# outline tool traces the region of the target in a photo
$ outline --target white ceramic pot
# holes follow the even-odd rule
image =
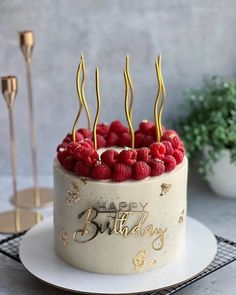
[[[209,184],[213,191],[217,194],[221,196],[226,197],[236,198],[236,163],[232,163],[230,160],[230,154],[229,150],[223,150],[222,152],[219,160],[213,164],[213,174],[209,175],[208,176]]]

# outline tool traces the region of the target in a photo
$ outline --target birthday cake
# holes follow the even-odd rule
[[[145,120],[140,123],[138,130],[134,131],[132,121],[132,112],[134,99],[132,82],[129,71],[129,60],[127,56],[124,73],[125,85],[125,112],[127,120],[127,126],[118,120],[114,121],[110,124],[98,124],[101,102],[99,84],[99,72],[97,68],[96,73],[97,110],[92,131],[90,129],[90,114],[84,93],[85,71],[84,59],[82,56],[77,73],[77,88],[79,100],[79,110],[71,132],[64,139],[57,149],[57,157],[54,161],[54,240],[56,253],[65,262],[73,266],[87,271],[108,274],[129,274],[147,271],[162,267],[172,262],[180,256],[185,246],[185,238],[187,174],[188,164],[183,144],[177,133],[173,130],[166,130],[161,123],[164,103],[166,94],[161,69],[161,61],[160,56],[156,62],[156,70],[158,82],[158,90],[154,105],[154,122]],[[76,128],[83,107],[86,111],[88,122],[88,128]],[[79,81],[82,72],[82,82]]]

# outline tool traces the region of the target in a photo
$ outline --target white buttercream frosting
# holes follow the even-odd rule
[[[89,178],[85,179],[67,171],[55,159],[54,164],[54,219],[55,249],[60,258],[75,267],[94,272],[109,274],[128,274],[146,271],[164,266],[177,258],[181,253],[185,244],[185,231],[187,176],[188,167],[187,158],[185,157],[183,163],[179,165],[171,172],[155,177],[151,177],[141,181],[135,181],[131,180],[120,183],[116,183],[110,180],[106,181],[98,181]],[[106,227],[108,221],[110,222],[109,229],[101,233]],[[92,220],[96,213],[96,218]]]

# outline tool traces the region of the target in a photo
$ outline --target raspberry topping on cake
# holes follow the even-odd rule
[[[112,173],[111,169],[107,164],[103,163],[98,163],[98,164],[94,166],[92,173],[92,177],[95,179],[100,180],[110,179],[112,175]]]
[[[133,174],[133,179],[137,180],[141,180],[146,178],[151,175],[151,170],[150,166],[147,163],[140,161],[138,162],[134,165]]]
[[[57,157],[59,162],[66,170],[74,172],[78,176],[90,177],[97,180],[105,180],[109,179],[116,182],[122,182],[130,179],[137,180],[141,180],[150,177],[158,176],[166,172],[169,172],[175,169],[175,167],[183,162],[185,152],[183,144],[178,135],[174,130],[165,130],[160,142],[155,141],[153,133],[153,129],[154,123],[147,121],[141,121],[139,128],[135,133],[135,147],[130,149],[131,141],[131,136],[126,126],[118,120],[110,124],[99,124],[97,127],[97,152],[94,147],[93,136],[89,130],[84,128],[79,129],[76,133],[76,141],[73,143],[72,135],[68,134],[61,144],[57,146]],[[99,155],[99,148],[105,148],[105,150]],[[118,146],[118,149],[108,148],[111,146]]]
[[[114,165],[113,174],[113,178],[112,176],[113,181],[118,182],[122,182],[127,180],[131,178],[132,176],[132,169],[131,167],[121,163],[118,163]]]

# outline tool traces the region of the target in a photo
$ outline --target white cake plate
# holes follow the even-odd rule
[[[107,275],[92,273],[77,269],[68,265],[58,258],[54,251],[53,234],[53,218],[48,218],[28,231],[24,237],[20,247],[20,257],[23,264],[29,272],[38,278],[47,283],[66,290],[77,292],[105,294],[139,293],[165,288],[185,281],[195,276],[207,267],[214,258],[217,250],[217,243],[215,237],[209,229],[199,222],[189,217],[187,217],[186,249],[181,257],[174,262],[162,268],[148,272],[138,274],[126,275]]]

